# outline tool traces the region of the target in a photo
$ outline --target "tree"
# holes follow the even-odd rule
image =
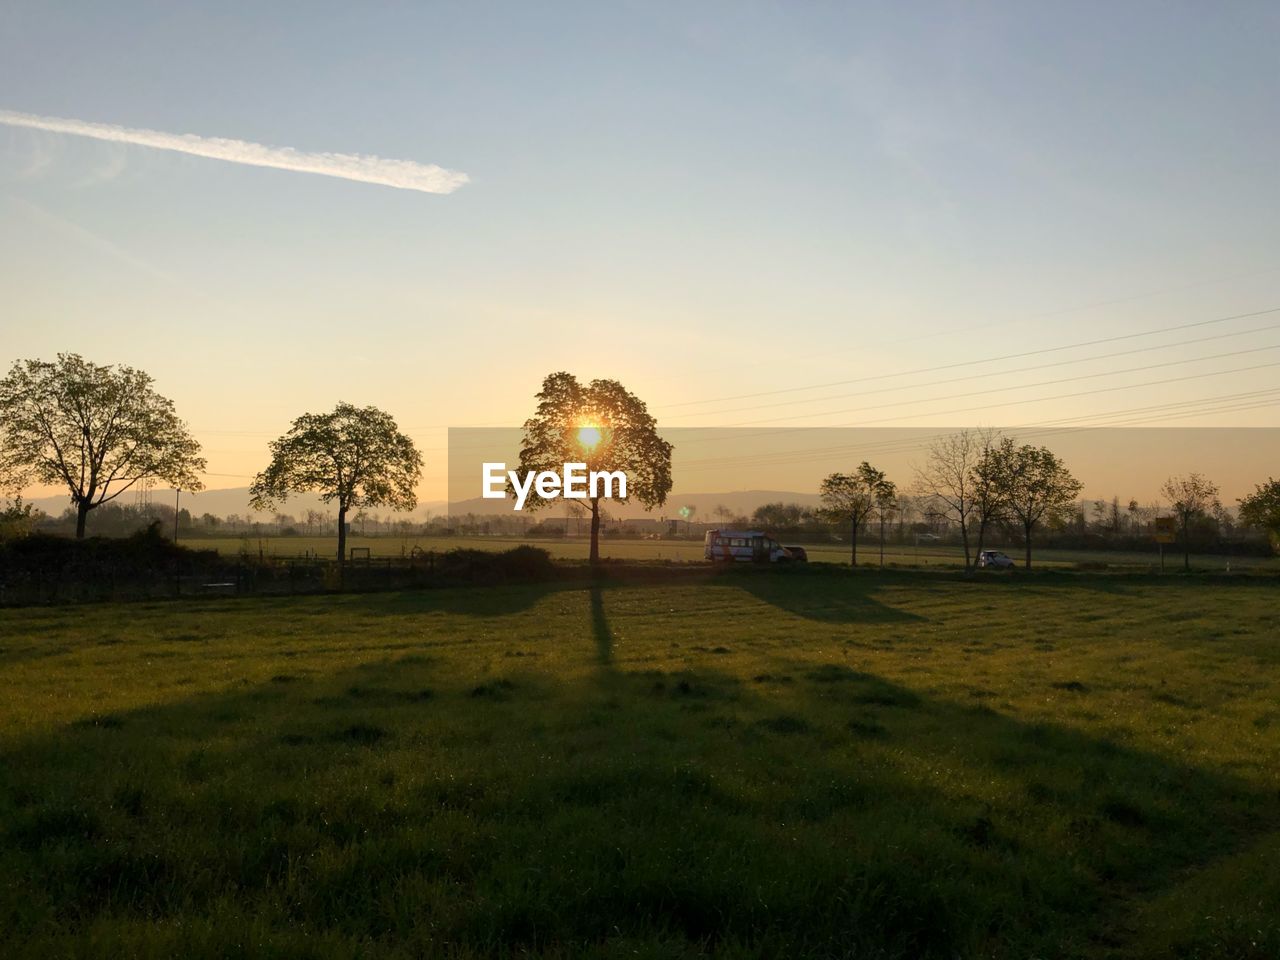
[[[1032,564],[1032,535],[1036,526],[1044,519],[1064,519],[1082,488],[1082,484],[1071,474],[1061,459],[1046,447],[1023,445],[1009,451],[1006,472],[1007,493],[1009,509],[1023,527],[1026,569],[1030,569]]]
[[[808,512],[805,507],[797,503],[787,503],[779,501],[762,504],[752,512],[751,521],[755,524],[770,530],[777,530],[797,527],[807,518]]]
[[[884,474],[864,460],[852,474],[832,473],[821,482],[820,495],[826,514],[841,521],[848,520],[851,533],[851,566],[856,567],[857,541],[858,532],[877,504],[894,495],[895,490]]]
[[[967,430],[942,438],[930,445],[924,466],[916,468],[916,486],[919,493],[930,498],[934,505],[934,512],[940,519],[958,524],[961,533],[966,573],[972,569],[968,527],[975,508],[972,473],[981,451],[980,438],[975,431]]]
[[[900,507],[897,492],[896,484],[891,481],[885,480],[877,489],[875,501],[875,508],[879,522],[879,553],[880,567],[884,567],[885,524],[887,519],[899,511]]]
[[[1242,523],[1264,529],[1270,534],[1273,542],[1280,544],[1280,481],[1269,478],[1266,484],[1258,485],[1253,493],[1238,501],[1240,505],[1239,517]]]
[[[1205,515],[1220,506],[1217,486],[1201,474],[1193,472],[1186,476],[1172,476],[1162,485],[1161,492],[1170,502],[1178,518],[1184,549],[1184,569],[1190,571],[1190,525],[1192,520]]]
[[[736,522],[738,515],[730,508],[724,504],[718,504],[712,513],[723,523],[727,525]]]
[[[338,561],[341,568],[345,560],[347,511],[373,505],[408,511],[416,507],[415,487],[421,474],[422,459],[410,438],[400,432],[392,416],[372,406],[362,408],[340,402],[331,413],[302,415],[295,420],[287,433],[270,444],[272,463],[256,477],[250,489],[251,503],[255,510],[269,510],[292,494],[314,490],[325,504],[338,503]]]
[[[157,479],[189,492],[203,489],[197,474],[205,468],[198,443],[189,435],[186,424],[177,417],[173,403],[152,390],[153,379],[146,373],[123,365],[96,365],[75,354],[59,354],[55,362],[32,360],[16,362],[0,384],[0,477],[16,488],[28,482],[65,486],[76,511],[76,536],[83,539],[88,512],[117,497],[140,481]]]
[[[1005,518],[1009,504],[1010,473],[1014,449],[1014,441],[1007,437],[1001,437],[992,430],[981,430],[973,433],[978,452],[970,472],[969,484],[972,491],[973,513],[978,525],[975,555],[980,556],[984,548],[986,533],[989,526]]]
[[[583,385],[570,373],[558,372],[546,377],[537,396],[538,405],[535,414],[525,422],[519,468],[526,474],[545,471],[562,472],[566,463],[585,463],[587,471],[623,471],[627,478],[625,503],[633,498],[650,508],[663,504],[672,486],[671,457],[673,446],[658,435],[656,421],[648,412],[645,404],[616,380],[597,379]],[[590,563],[599,562],[600,496],[591,496],[586,500],[591,516]],[[547,503],[531,486],[526,503],[534,511]]]

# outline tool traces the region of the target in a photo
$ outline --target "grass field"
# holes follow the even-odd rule
[[[0,611],[0,939],[8,956],[162,957],[683,956],[1022,958],[1280,957],[1280,594],[1272,578],[1135,578],[1087,575],[964,579],[915,572],[879,575],[815,570],[734,571],[712,578]]]
[[[557,559],[586,560],[590,549],[587,538],[549,539],[524,539],[505,537],[352,537],[348,538],[348,546],[368,549],[373,557],[402,556],[415,548],[439,552],[460,547],[473,549],[506,550],[524,543],[547,549]],[[228,556],[246,552],[281,557],[314,556],[329,557],[336,552],[336,537],[222,538],[183,538],[182,545],[195,549],[215,550]],[[1153,548],[1151,553],[1131,553],[1115,551],[1037,550],[1033,554],[1033,566],[1053,569],[1105,566],[1128,571],[1147,571],[1158,567],[1159,559]],[[601,556],[621,560],[652,560],[701,561],[704,557],[702,541],[605,539],[601,540]],[[887,565],[941,569],[962,569],[964,556],[960,547],[930,546],[886,546],[885,561]],[[1280,558],[1237,557],[1192,555],[1193,568],[1204,571],[1245,570],[1280,570]],[[810,560],[847,564],[850,558],[848,544],[821,544],[805,546]],[[859,566],[877,566],[879,561],[878,546],[859,544]],[[1181,570],[1183,559],[1174,546],[1166,551],[1166,565],[1169,571]],[[1023,554],[1017,549],[1000,547],[1021,564]]]

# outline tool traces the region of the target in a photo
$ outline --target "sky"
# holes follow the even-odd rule
[[[386,408],[424,451],[423,500],[445,497],[447,427],[516,426],[531,413],[542,377],[556,370],[623,381],[667,427],[1002,426],[1012,431],[1068,417],[1083,425],[1280,426],[1280,7],[1269,3],[985,4],[513,4],[3,3],[0,24],[0,364],[67,351],[148,370],[205,447],[208,487],[245,486],[294,417],[344,401]],[[856,465],[845,452],[796,476],[799,485]],[[740,469],[726,463],[723,489],[752,487],[747,450]]]

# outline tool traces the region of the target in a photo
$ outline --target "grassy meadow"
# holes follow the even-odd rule
[[[1280,588],[1272,578],[1153,578],[1079,574],[978,578],[813,568],[489,588],[0,610],[0,939],[10,957],[591,957],[1146,958],[1273,958],[1280,953]]]

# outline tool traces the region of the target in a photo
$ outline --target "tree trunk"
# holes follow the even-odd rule
[[[341,579],[344,571],[346,556],[346,507],[340,506],[338,513],[338,556],[339,574]]]
[[[980,558],[982,553],[985,541],[985,530],[987,522],[985,519],[980,519],[979,524],[975,552],[975,559]]]
[[[1031,539],[1032,523],[1029,521],[1024,521],[1024,528],[1025,560],[1025,568],[1029,570],[1032,564],[1032,554]]]
[[[880,521],[880,533],[879,556],[879,564],[882,569],[884,565],[885,525],[884,518],[881,514]]]
[[[600,528],[599,497],[590,498],[591,508],[590,546],[589,563],[596,566],[599,562],[599,536]]]
[[[1182,526],[1182,534],[1184,549],[1184,572],[1190,572],[1190,565],[1189,561],[1190,551],[1189,528],[1189,516],[1184,516]]]
[[[966,573],[971,572],[972,568],[967,522],[963,517],[960,522],[964,555],[964,569]]]
[[[851,566],[855,568],[857,563],[856,556],[857,541],[858,521],[856,514],[851,517]]]
[[[76,539],[84,539],[86,532],[86,522],[91,506],[87,501],[82,500],[77,503],[77,514]]]

